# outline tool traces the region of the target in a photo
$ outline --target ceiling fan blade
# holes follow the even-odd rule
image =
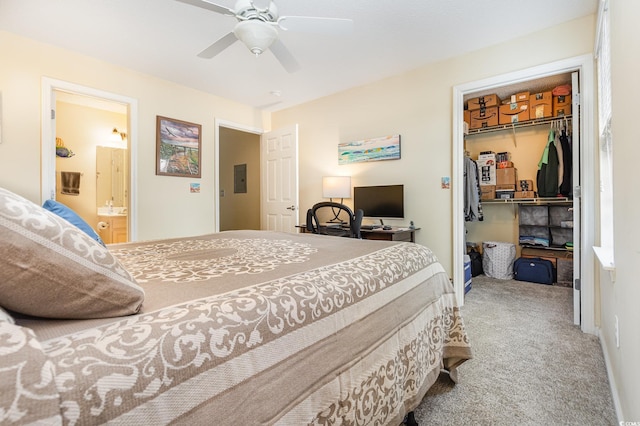
[[[290,52],[278,38],[271,44],[270,48],[272,52],[288,73],[294,73],[300,69],[300,65]]]
[[[176,0],[184,3],[198,7],[209,10],[226,15],[235,16],[235,11],[224,6],[213,3],[207,0]]]
[[[307,17],[303,16],[283,16],[278,19],[278,26],[284,30],[327,34],[336,35],[345,35],[351,33],[353,30],[353,20],[349,19],[337,18]]]
[[[200,58],[210,59],[217,55],[230,46],[237,40],[235,33],[231,32],[219,39],[207,48],[200,52],[197,56],[202,57]]]

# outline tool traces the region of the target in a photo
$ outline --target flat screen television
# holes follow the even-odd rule
[[[354,211],[358,209],[363,209],[365,217],[382,219],[387,218],[404,218],[404,196],[403,185],[381,185],[379,186],[366,186],[354,187],[354,191],[353,195],[354,201]]]

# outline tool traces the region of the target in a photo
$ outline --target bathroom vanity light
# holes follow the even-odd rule
[[[127,136],[126,133],[122,132],[119,132],[117,128],[114,127],[112,132],[111,139],[112,142],[121,142],[125,140]]]

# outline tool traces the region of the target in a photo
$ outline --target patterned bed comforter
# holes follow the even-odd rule
[[[0,365],[0,378],[17,382],[14,394],[0,396],[0,419],[23,423],[41,421],[53,424],[207,424],[400,424],[404,415],[416,407],[443,367],[453,370],[472,355],[449,278],[430,250],[418,244],[360,240],[304,234],[294,235],[260,231],[230,231],[198,237],[123,244],[109,248],[145,290],[144,310],[137,315],[100,320],[40,320],[24,318],[15,324],[0,323],[0,351],[15,353],[13,365]]]

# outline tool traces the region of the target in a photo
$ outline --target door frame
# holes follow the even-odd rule
[[[261,136],[263,135],[264,130],[260,128],[256,128],[225,120],[216,118],[214,122],[215,135],[214,136],[214,198],[214,232],[220,232],[220,204],[219,200],[220,194],[220,165],[219,161],[220,157],[219,153],[220,143],[220,127],[232,129]],[[264,166],[260,162],[260,169]]]
[[[596,334],[595,313],[594,252],[596,199],[595,194],[595,165],[596,151],[594,127],[595,123],[594,108],[594,89],[593,55],[587,54],[460,85],[454,86],[452,95],[453,181],[453,280],[457,301],[461,306],[464,302],[464,235],[464,221],[463,208],[464,204],[463,165],[464,136],[463,121],[464,97],[467,94],[545,77],[561,73],[580,72],[580,124],[581,158],[580,171],[582,220],[580,229],[581,235],[580,314],[575,322],[580,325],[583,332]]]
[[[91,97],[106,101],[124,104],[127,108],[127,135],[130,160],[129,163],[130,183],[128,215],[129,225],[129,241],[137,241],[137,176],[138,116],[138,104],[136,99],[117,94],[47,77],[42,77],[41,94],[42,101],[41,122],[41,203],[55,195],[56,191],[56,160],[55,146],[56,130],[52,113],[55,109],[55,91],[67,92],[76,95]]]

